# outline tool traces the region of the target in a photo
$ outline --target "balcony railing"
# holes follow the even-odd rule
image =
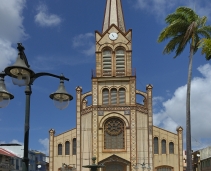
[[[112,75],[112,71],[106,71],[96,70],[92,70],[91,75],[92,73],[92,78],[101,77],[111,77],[111,76],[117,77],[132,76],[136,76],[136,69],[134,68],[130,69],[128,69],[125,73],[125,70],[118,70]]]

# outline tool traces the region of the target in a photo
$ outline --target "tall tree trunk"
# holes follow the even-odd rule
[[[192,157],[191,140],[191,118],[190,113],[191,115],[190,108],[190,96],[191,86],[192,70],[192,63],[194,50],[194,46],[191,45],[189,60],[188,73],[187,89],[186,106],[186,147],[187,163],[187,170],[185,171],[192,171]]]

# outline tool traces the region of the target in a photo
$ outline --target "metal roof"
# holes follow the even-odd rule
[[[16,155],[4,149],[0,148],[0,155],[3,155],[11,157],[18,157]]]

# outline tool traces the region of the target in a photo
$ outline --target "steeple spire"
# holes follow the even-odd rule
[[[103,29],[103,33],[108,29],[110,25],[114,24],[123,32],[125,32],[125,27],[123,14],[121,0],[107,0],[105,12],[104,16]]]

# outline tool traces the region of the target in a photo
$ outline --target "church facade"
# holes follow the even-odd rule
[[[82,92],[82,87],[76,87],[76,128],[67,131],[59,135],[55,135],[55,129],[49,130],[49,171],[57,171],[64,164],[70,168],[75,167],[77,171],[88,171],[88,168],[83,168],[82,166],[91,164],[91,157],[97,157],[96,163],[106,166],[100,169],[106,171],[127,171],[140,170],[165,171],[183,171],[183,129],[178,126],[176,134],[153,125],[152,98],[152,94],[153,86],[149,84],[144,91],[136,89],[136,74],[134,69],[132,69],[132,30],[126,30],[125,27],[121,0],[107,0],[103,24],[102,32],[95,31],[96,51],[96,68],[92,75],[92,91],[85,93]],[[142,96],[144,102],[140,105],[136,100],[137,96]],[[92,104],[88,106],[86,98],[92,96]]]

